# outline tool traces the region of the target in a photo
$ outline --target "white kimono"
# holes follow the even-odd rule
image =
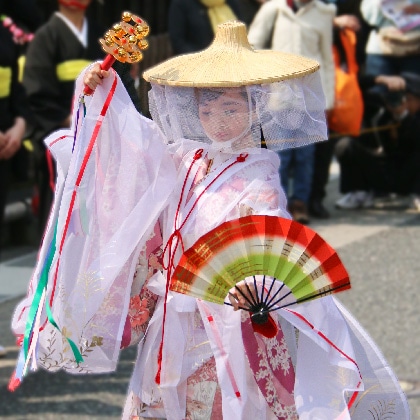
[[[120,348],[137,339],[140,343],[123,418],[212,419],[368,419],[370,410],[377,405],[393,419],[409,419],[407,402],[389,366],[360,326],[334,298],[328,297],[278,311],[273,315],[280,330],[276,337],[269,339],[253,331],[247,313],[166,291],[167,271],[174,269],[182,253],[204,234],[225,221],[252,213],[288,217],[285,197],[278,178],[278,158],[275,152],[262,149],[234,154],[218,153],[206,145],[186,139],[168,146],[154,122],[138,115],[118,77],[107,78],[92,98],[87,98],[87,114],[76,136],[74,152],[70,154],[76,122],[70,132],[58,132],[47,141],[57,159],[59,170],[56,198],[28,295],[17,307],[13,321],[15,334],[23,335],[28,325],[33,325],[35,347],[29,346],[29,355],[37,366],[53,371],[63,369],[74,374],[111,371],[115,369]],[[84,361],[76,360],[78,350]],[[159,248],[162,262],[156,261]],[[45,307],[52,309],[49,319]]]

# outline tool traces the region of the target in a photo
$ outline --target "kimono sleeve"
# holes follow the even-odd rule
[[[133,278],[140,252],[152,234],[155,225],[172,192],[176,175],[171,155],[167,151],[165,140],[155,124],[138,113],[118,76],[114,72],[93,95],[86,99],[86,114],[73,142],[68,142],[70,159],[69,168],[62,186],[58,186],[53,209],[28,294],[16,310],[13,322],[13,330],[17,335],[24,334],[27,326],[33,323],[30,318],[36,291],[42,281],[48,280],[45,286],[45,298],[50,308],[49,315],[40,303],[40,322],[46,326],[37,335],[36,365],[52,371],[63,369],[72,373],[108,372],[115,369],[119,354],[124,327],[128,310]],[[83,85],[82,76],[78,79],[75,97],[80,96]],[[74,348],[83,356],[83,363],[77,360]],[[77,127],[74,116],[73,131]]]

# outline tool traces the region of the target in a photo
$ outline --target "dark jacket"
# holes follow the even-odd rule
[[[67,64],[71,66],[75,59],[84,61],[76,65],[79,71],[89,62],[103,59],[105,54],[98,41],[103,35],[105,30],[93,20],[88,21],[88,47],[83,46],[64,22],[55,14],[50,17],[49,21],[40,27],[33,40],[29,45],[26,56],[26,62],[23,81],[32,110],[36,118],[36,126],[32,129],[31,138],[43,148],[42,141],[47,135],[56,130],[62,128],[62,124],[71,112],[74,90],[74,83],[77,73],[63,79],[58,71],[59,67]],[[120,75],[138,111],[140,105],[129,70],[129,64],[114,63],[115,68]]]
[[[204,49],[209,46],[213,39],[214,35],[208,16],[207,9],[199,0],[172,0],[169,8],[168,25],[169,33],[174,55],[196,52]],[[241,20],[241,15],[238,0],[226,0],[228,4],[239,20]]]
[[[18,81],[18,60],[20,49],[13,41],[12,36],[8,29],[0,25],[0,65],[2,72],[0,83],[0,131],[7,131],[14,123],[14,119],[19,116],[28,119],[29,115],[29,107],[23,87]]]

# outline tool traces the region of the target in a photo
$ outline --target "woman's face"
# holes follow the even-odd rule
[[[251,129],[250,118],[250,113],[247,93],[245,89],[241,88],[226,88],[224,89],[201,89],[198,91],[199,111],[199,118],[205,132],[210,139],[216,142],[223,142],[235,139],[244,134]]]

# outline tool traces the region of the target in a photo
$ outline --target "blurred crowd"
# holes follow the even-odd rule
[[[165,11],[166,32],[173,55],[194,52],[205,48],[211,43],[216,25],[226,20],[237,19],[246,22],[250,44],[257,49],[274,49],[307,56],[318,61],[325,95],[325,110],[329,126],[329,140],[321,143],[279,153],[281,162],[280,177],[289,200],[289,211],[294,219],[307,225],[311,218],[329,218],[331,213],[324,203],[331,164],[335,158],[340,168],[340,190],[342,197],[334,204],[338,208],[355,210],[374,206],[377,198],[409,197],[411,208],[420,211],[420,124],[420,0],[156,0],[155,7]],[[9,195],[18,183],[30,185],[32,209],[37,221],[37,232],[39,241],[47,221],[53,193],[55,173],[54,160],[43,145],[43,139],[51,132],[70,125],[74,79],[87,64],[104,57],[98,41],[107,29],[103,21],[88,12],[92,6],[104,8],[104,0],[55,0],[48,3],[38,0],[0,1],[0,214],[4,214]],[[142,107],[136,83],[138,76],[129,66],[117,63],[115,67],[127,88],[139,112],[148,113]],[[6,241],[4,223],[0,223],[0,248]],[[118,22],[124,6],[112,19]]]
[[[249,40],[255,48],[272,48],[308,56],[320,62],[322,79],[326,100],[326,110],[329,127],[329,141],[305,148],[280,153],[282,182],[289,196],[289,209],[294,219],[309,224],[310,217],[327,218],[331,215],[323,203],[332,159],[336,158],[340,169],[340,191],[343,195],[334,205],[340,209],[356,209],[374,207],[376,198],[410,196],[412,208],[420,212],[420,174],[418,169],[420,162],[420,142],[416,129],[420,121],[420,2],[415,0],[271,0],[263,2],[249,26]],[[293,176],[293,183],[289,182],[289,176]]]
[[[104,34],[107,29],[104,24],[89,13],[89,7],[96,3],[90,0],[56,0],[52,1],[20,0],[12,2],[0,0],[0,108],[0,215],[5,215],[6,205],[15,189],[22,187],[27,195],[28,186],[31,205],[30,212],[33,216],[30,221],[35,227],[31,236],[36,242],[41,240],[51,207],[55,183],[56,170],[54,160],[42,141],[53,131],[70,126],[73,102],[74,83],[83,68],[94,61],[103,59],[104,53],[98,41]],[[129,65],[116,62],[113,67],[118,72],[139,112],[140,104],[132,71]],[[0,224],[0,249],[9,240],[13,242],[25,229],[9,232],[3,220]],[[18,220],[14,227],[25,224],[23,220]],[[120,19],[121,11],[115,19]]]

